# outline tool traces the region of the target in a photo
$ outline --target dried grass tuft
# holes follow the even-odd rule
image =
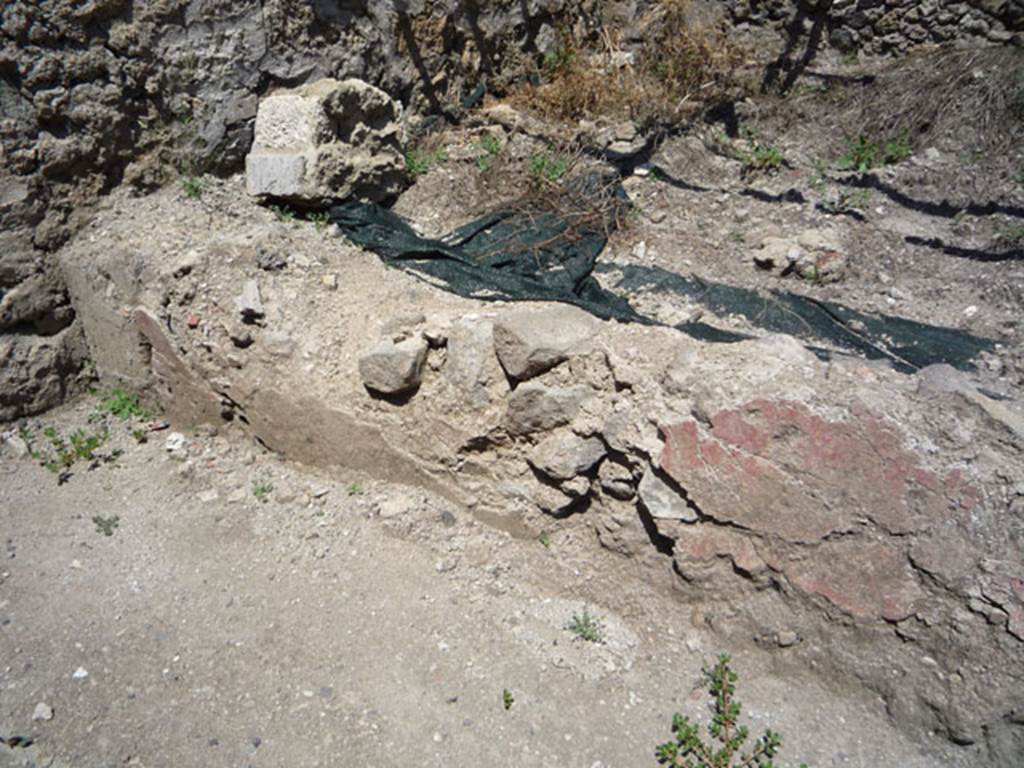
[[[563,29],[559,51],[549,56],[542,71],[535,74],[544,84],[522,86],[511,94],[512,103],[550,119],[571,120],[602,118],[628,118],[643,126],[679,122],[707,105],[737,98],[748,89],[750,53],[729,40],[725,31],[696,23],[688,12],[689,0],[661,0],[640,24],[647,31],[639,48],[627,52],[623,50],[618,31],[601,28],[598,44],[585,45]]]

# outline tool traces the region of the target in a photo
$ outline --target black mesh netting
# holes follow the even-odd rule
[[[352,242],[375,253],[391,265],[412,271],[445,289],[466,297],[487,300],[546,300],[572,303],[603,319],[659,324],[633,309],[627,298],[639,291],[676,294],[718,316],[741,316],[753,327],[797,336],[822,358],[836,351],[889,360],[897,369],[910,372],[935,363],[947,363],[967,370],[980,352],[993,350],[993,341],[954,329],[932,326],[895,317],[861,313],[846,307],[785,291],[760,292],[712,283],[651,267],[596,263],[611,233],[621,224],[631,205],[618,180],[593,174],[576,178],[559,191],[537,196],[533,201],[510,206],[466,224],[440,240],[422,237],[397,215],[377,205],[351,201],[330,208],[331,219]],[[751,337],[695,320],[675,327],[704,341],[731,342]],[[593,275],[598,273],[618,273],[617,293],[603,288]]]

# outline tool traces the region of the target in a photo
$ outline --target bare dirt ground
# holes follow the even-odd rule
[[[342,766],[429,765],[654,766],[653,747],[668,738],[672,712],[709,719],[700,671],[722,650],[734,651],[745,715],[755,734],[767,725],[785,734],[784,764],[935,766],[971,765],[970,750],[953,748],[942,739],[916,744],[892,729],[881,703],[786,664],[786,650],[720,649],[662,589],[616,595],[608,582],[630,564],[598,548],[584,529],[565,525],[547,543],[512,539],[422,491],[339,472],[315,475],[245,442],[232,432],[188,436],[184,449],[165,450],[166,430],[138,445],[130,433],[144,425],[96,415],[97,397],[28,424],[37,447],[47,425],[66,435],[79,428],[111,435],[96,456],[121,455],[92,469],[80,461],[64,484],[28,456],[1,460],[0,521],[4,546],[0,580],[0,764],[16,766]],[[604,622],[604,644],[576,640],[565,624],[585,608]],[[32,719],[40,702],[52,709],[52,719]],[[506,710],[503,690],[515,699]]]

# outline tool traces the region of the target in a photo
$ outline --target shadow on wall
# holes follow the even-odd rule
[[[795,13],[785,28],[786,43],[782,52],[766,69],[761,86],[762,92],[766,93],[777,89],[782,92],[788,91],[814,59],[821,45],[834,0],[822,0],[814,10],[812,17],[804,3],[798,3]],[[805,33],[806,21],[812,19],[810,29]],[[794,55],[802,48],[800,55]],[[781,86],[778,82],[783,75]]]

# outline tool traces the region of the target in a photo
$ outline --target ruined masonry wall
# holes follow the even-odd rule
[[[923,45],[934,44],[976,45],[981,44],[1021,44],[1024,39],[1024,3],[1020,0],[973,0],[958,2],[942,0],[726,0],[734,24],[756,27],[772,27],[793,38],[819,36],[820,42],[844,53],[888,54],[904,52]]]

